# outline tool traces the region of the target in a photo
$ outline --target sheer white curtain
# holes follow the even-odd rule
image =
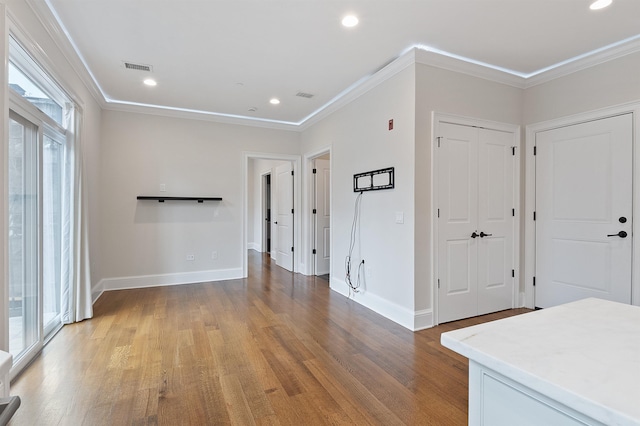
[[[67,113],[65,117],[67,132],[64,180],[63,188],[62,238],[63,242],[62,257],[62,278],[61,307],[62,323],[67,324],[93,317],[92,303],[88,231],[88,206],[83,174],[84,169],[81,137],[82,115],[81,109],[76,106],[71,108],[66,108]]]

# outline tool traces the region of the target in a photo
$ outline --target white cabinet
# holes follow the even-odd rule
[[[591,298],[446,333],[441,336],[442,344],[469,359],[469,424],[493,426],[530,425],[640,425],[640,307]]]
[[[557,402],[473,361],[470,361],[469,370],[469,426],[538,426],[543,425],[566,426],[581,426],[588,425],[599,426],[604,424],[581,414]]]

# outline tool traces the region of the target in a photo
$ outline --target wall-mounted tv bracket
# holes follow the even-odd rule
[[[357,174],[354,174],[353,181],[353,188],[354,192],[359,192],[377,190],[390,189],[394,189],[394,167],[381,169]]]

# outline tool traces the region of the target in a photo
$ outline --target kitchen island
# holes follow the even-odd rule
[[[469,359],[469,425],[505,426],[548,425],[640,425],[640,307],[591,298],[559,306],[453,331],[441,334],[441,344]]]

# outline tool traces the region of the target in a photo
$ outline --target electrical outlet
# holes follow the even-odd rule
[[[212,260],[217,260],[218,258],[218,253],[217,251],[213,251],[212,254]]]
[[[159,187],[160,192],[166,192],[166,184],[160,184]]]
[[[189,254],[186,256],[186,260],[189,261],[194,261],[195,259],[195,255],[191,254]]]

